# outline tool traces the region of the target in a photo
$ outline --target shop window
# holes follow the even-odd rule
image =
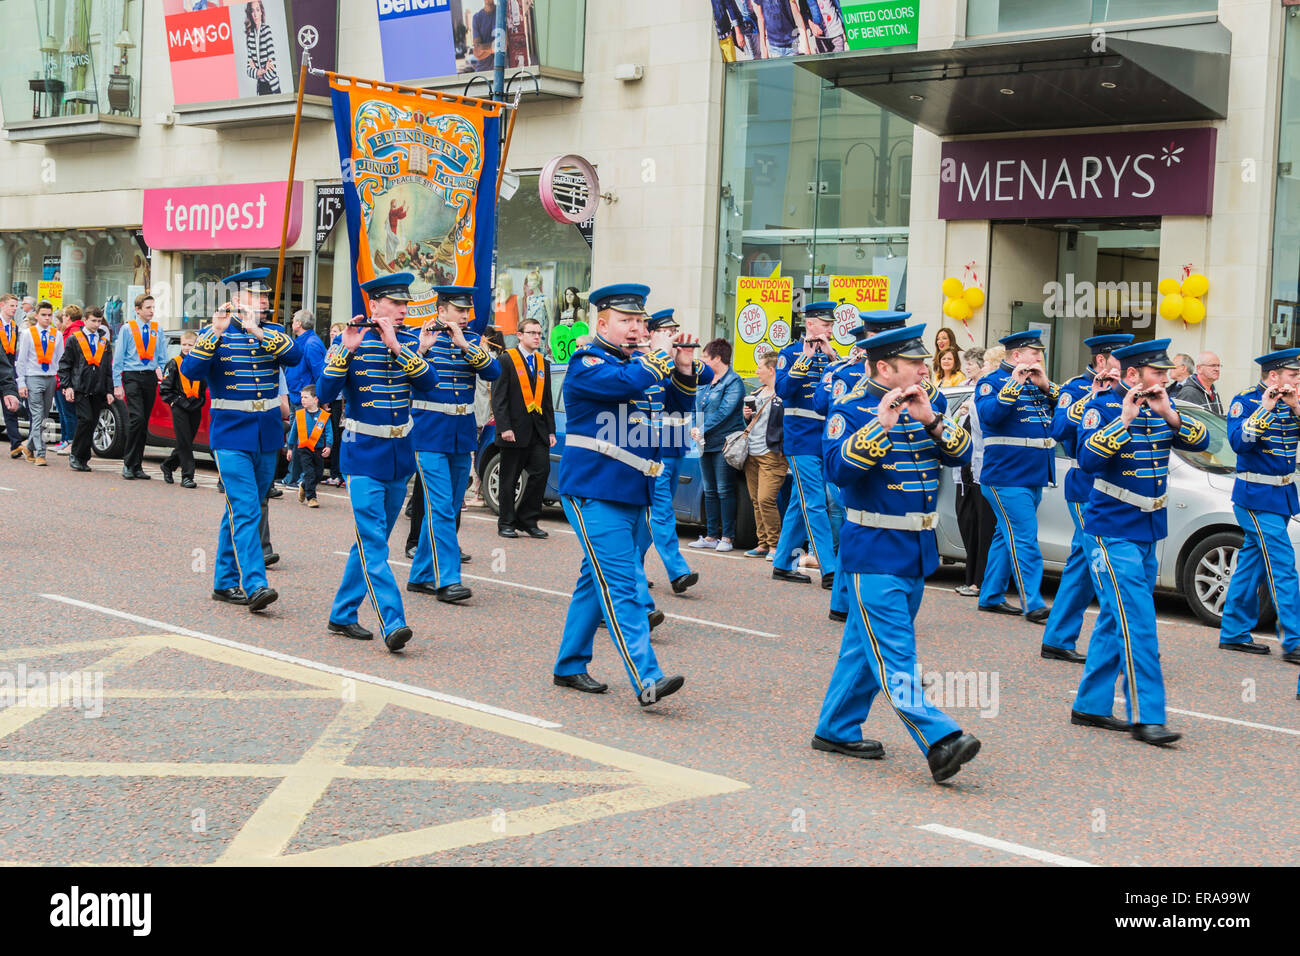
[[[1009,32],[1024,32],[1049,30],[1103,23],[1217,13],[1217,0],[967,0],[967,36],[973,37]]]
[[[1300,340],[1300,330],[1297,326],[1300,310],[1300,11],[1293,7],[1286,10],[1280,115],[1271,281],[1272,299],[1270,306],[1268,346],[1274,349],[1294,347]]]

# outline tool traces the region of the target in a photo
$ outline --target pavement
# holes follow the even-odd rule
[[[686,675],[685,689],[652,708],[639,708],[606,632],[598,631],[591,672],[612,689],[595,697],[552,686],[551,669],[581,552],[560,511],[548,513],[546,541],[499,539],[491,513],[465,510],[460,541],[474,559],[462,571],[474,598],[458,607],[403,592],[414,638],[402,655],[327,633],[324,624],[354,533],[345,491],[323,486],[319,511],[300,506],[293,491],[271,502],[272,537],[282,560],[268,572],[281,599],[262,615],[211,601],[211,570],[222,503],[211,466],[201,466],[197,491],[162,483],[153,450],[145,463],[155,480],[124,482],[114,461],[92,460],[93,475],[73,474],[57,456],[48,468],[0,461],[0,502],[12,517],[0,526],[0,600],[6,610],[0,659],[0,864],[284,865],[557,864],[1277,865],[1295,860],[1294,782],[1300,772],[1298,670],[1278,658],[1231,654],[1174,598],[1157,602],[1171,726],[1185,733],[1179,745],[1159,750],[1122,735],[1068,724],[1080,666],[1038,658],[1042,629],[1020,619],[983,614],[952,590],[961,572],[944,568],[929,583],[917,626],[921,665],[943,707],[984,742],[980,755],[944,786],[933,784],[923,757],[885,702],[878,700],[863,733],[884,742],[887,760],[863,761],[812,751],[809,742],[842,635],[820,587],[771,581],[768,563],[732,554],[685,551],[702,580],[684,596],[673,595],[656,555],[647,564],[666,623],[655,631],[655,649],[665,673]],[[391,538],[396,580],[406,583],[405,518]],[[375,626],[367,604],[360,623]]]

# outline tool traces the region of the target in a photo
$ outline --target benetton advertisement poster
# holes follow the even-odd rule
[[[917,45],[918,40],[920,0],[801,0],[711,0],[715,28],[725,62],[764,59],[886,47]]]
[[[495,229],[495,190],[499,153],[500,104],[432,92],[406,92],[345,77],[331,77],[333,110],[343,178],[346,219],[354,255],[352,315],[366,312],[360,283],[387,272],[412,272],[415,276],[407,324],[419,325],[437,310],[432,286],[449,284],[476,285],[475,304],[476,328],[492,316],[490,281]]]
[[[974,219],[1194,215],[1212,214],[1217,129],[1212,126],[1148,131],[949,141],[941,145],[939,215],[941,219]]]

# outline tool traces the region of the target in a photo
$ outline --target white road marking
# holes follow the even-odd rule
[[[917,829],[949,837],[1000,851],[1059,866],[1074,867],[1093,867],[1097,865],[1087,861],[1057,854],[1016,843],[1005,841],[966,830],[932,823],[924,825],[917,825]]]
[[[268,658],[311,668],[322,672],[400,691],[543,728],[559,729],[561,724],[461,697],[445,694],[421,687],[391,680],[227,639],[103,606],[56,594],[40,594],[42,598],[142,624],[160,631],[191,637]]]
[[[16,489],[11,488],[7,487],[0,487],[0,491],[7,492],[16,492]]]
[[[462,517],[466,519],[496,524],[498,518],[479,515],[475,515],[462,511]],[[576,536],[576,532],[569,528],[559,527],[550,527],[543,529],[553,533],[563,533]]]
[[[1254,722],[1245,721],[1238,719],[1166,706],[1167,712],[1241,726],[1289,735],[1300,736],[1300,730]],[[1124,704],[1124,699],[1117,695],[1114,699],[1116,704]]]
[[[462,572],[462,578],[555,596],[566,599],[572,599],[571,593],[508,581],[499,578],[485,577]],[[669,618],[728,630],[755,636],[780,639],[781,635],[751,629],[719,622],[665,612],[665,617]],[[400,567],[412,567],[409,562],[390,559],[389,564]],[[349,552],[334,551],[335,555],[348,556]]]

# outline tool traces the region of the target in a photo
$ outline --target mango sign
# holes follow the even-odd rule
[[[737,278],[734,370],[742,377],[755,376],[759,358],[766,353],[780,350],[790,343],[792,334],[793,277],[781,277],[775,273],[767,277],[742,276]]]
[[[856,337],[855,331],[860,322],[859,312],[886,309],[890,308],[890,277],[883,275],[853,276],[841,276],[831,275],[828,281],[828,299],[840,303],[835,312],[835,320],[832,330],[835,349],[842,355],[847,355]]]

